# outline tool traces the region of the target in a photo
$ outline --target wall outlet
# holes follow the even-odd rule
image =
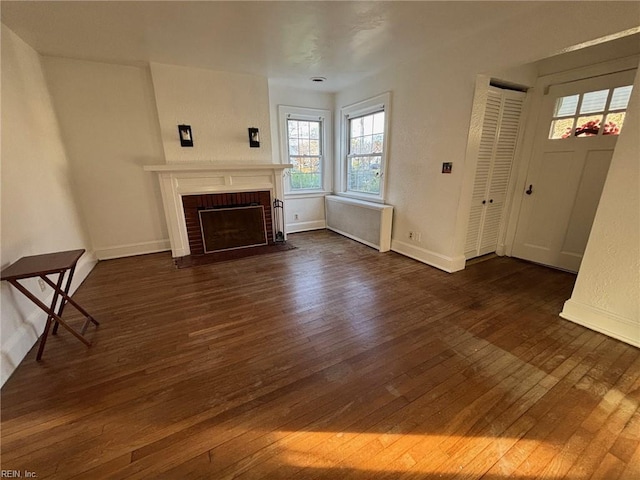
[[[421,232],[414,232],[414,240],[416,240],[419,244],[421,241]]]
[[[46,284],[43,279],[39,278],[38,280],[38,284],[42,292],[44,292],[46,289]]]
[[[413,240],[415,236],[413,231],[409,231],[408,238],[411,240]]]
[[[299,220],[299,214],[295,213],[297,214],[294,214],[294,220]]]

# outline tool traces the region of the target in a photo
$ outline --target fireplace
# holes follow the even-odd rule
[[[284,197],[283,170],[291,168],[291,164],[240,163],[228,164],[220,164],[213,162],[200,162],[202,163],[150,165],[144,166],[144,170],[156,172],[159,179],[172,254],[174,258],[205,254],[205,245],[199,211],[215,210],[262,206],[264,213],[264,226],[266,241],[269,244],[286,239],[286,232],[278,219],[283,220],[284,207],[281,201]],[[212,248],[217,249],[218,244],[214,243]],[[278,208],[272,208],[275,202]],[[246,248],[241,246],[232,248]]]
[[[182,201],[191,255],[198,255],[234,249],[265,245],[274,243],[274,238],[271,202],[271,196],[269,191],[191,195],[182,196]]]

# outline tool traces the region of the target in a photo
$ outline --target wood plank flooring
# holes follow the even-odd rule
[[[474,264],[462,272],[447,274],[392,252],[383,254],[335,234],[321,231],[290,235],[296,250],[177,270],[166,253],[100,262],[73,297],[101,322],[99,329],[87,332],[94,344],[89,350],[64,331],[49,339],[42,363],[36,364],[34,348],[2,389],[1,469],[36,472],[37,478],[74,479],[412,479],[640,479],[640,350],[561,319],[558,314],[573,288],[574,276],[513,259],[497,257]]]

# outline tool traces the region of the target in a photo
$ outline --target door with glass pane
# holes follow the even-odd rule
[[[628,102],[630,97],[635,71],[628,71],[550,87],[544,99],[536,134],[534,150],[523,192],[523,200],[512,253],[513,256],[574,272],[578,271],[590,232],[606,177],[618,134],[623,127]]]

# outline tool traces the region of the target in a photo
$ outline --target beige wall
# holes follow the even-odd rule
[[[268,83],[266,77],[152,63],[151,70],[165,156],[167,163],[183,162],[252,163],[272,163]],[[179,124],[191,125],[194,143],[194,147],[180,147],[177,128]],[[249,148],[248,127],[260,128],[261,148]]]
[[[640,137],[640,75],[636,74],[633,93],[623,129],[617,142],[592,229],[571,299],[566,302],[562,313],[563,317],[640,347]]]
[[[70,172],[71,165],[62,141],[38,54],[10,30],[2,24],[2,60],[1,79],[2,83],[1,102],[2,106],[1,179],[1,267],[4,268],[24,256],[80,248],[90,249],[81,218],[77,209],[78,198],[74,196]],[[6,282],[0,284],[1,294],[1,337],[2,369],[1,382],[4,383],[35,342],[42,331],[46,317],[43,313]],[[73,289],[83,280],[96,263],[90,251],[79,262]],[[42,293],[35,279],[28,279],[22,283],[44,301],[50,302],[48,292]]]
[[[117,65],[49,57],[43,57],[44,68],[75,179],[77,200],[87,226],[93,247],[99,259],[104,259],[167,250],[169,246],[158,182],[154,174],[143,171],[143,165],[164,163],[161,140],[149,68]]]

